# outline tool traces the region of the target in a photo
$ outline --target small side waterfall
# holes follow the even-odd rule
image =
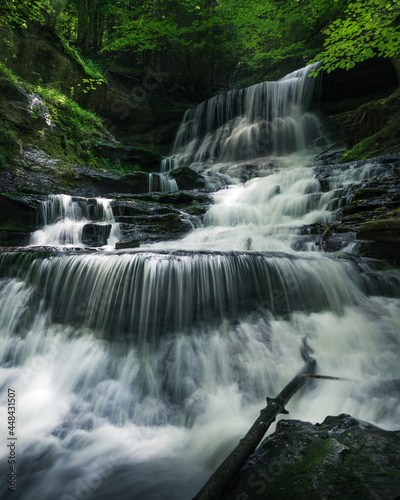
[[[24,87],[19,87],[19,90],[25,95],[28,100],[29,104],[29,112],[34,115],[42,118],[45,120],[46,124],[49,128],[54,128],[55,124],[51,120],[51,116],[48,107],[44,103],[40,95],[34,92],[28,92]]]
[[[111,232],[107,242],[110,246],[120,239],[119,225],[115,223],[114,217],[110,205],[110,200],[103,198],[95,198],[91,199],[81,198],[74,198],[68,195],[60,194],[62,195],[50,195],[46,200],[42,202],[41,217],[44,226],[32,233],[30,240],[30,245],[45,246],[84,246],[82,239],[82,234],[85,226],[89,223],[94,222],[99,225],[104,224],[111,224]]]
[[[175,179],[171,177],[168,171],[164,170],[160,172],[154,172],[149,174],[149,192],[151,193],[155,191],[168,192],[173,192],[178,190],[178,185]]]

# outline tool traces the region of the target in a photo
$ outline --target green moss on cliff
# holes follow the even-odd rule
[[[367,159],[372,157],[399,151],[400,149],[400,113],[399,115],[391,117],[385,126],[376,133],[360,142],[342,156],[342,161],[347,162],[356,160]]]
[[[12,164],[12,160],[24,146],[32,146],[45,152],[53,158],[60,158],[68,164],[79,164],[99,168],[108,168],[109,162],[96,154],[91,150],[108,139],[107,132],[101,121],[100,117],[80,107],[75,101],[53,88],[40,85],[32,85],[21,79],[2,63],[0,63],[0,82],[2,93],[0,105],[0,168],[8,168]],[[39,95],[42,102],[34,107],[27,96],[38,97],[34,94]],[[13,101],[16,105],[10,106],[9,101]]]
[[[331,118],[338,138],[350,148],[342,157],[343,162],[366,159],[376,156],[398,152],[400,149],[400,90],[398,90],[387,98],[368,103],[352,111],[341,114]]]

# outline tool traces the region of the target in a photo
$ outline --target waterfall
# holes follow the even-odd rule
[[[74,255],[50,258],[37,256],[28,266],[29,257],[15,263],[15,254],[2,254],[0,266],[10,269],[15,266],[24,271],[24,279],[34,287],[36,300],[47,312],[49,321],[59,324],[88,327],[99,336],[119,340],[129,337],[135,344],[175,332],[187,333],[193,325],[221,321],[253,309],[255,305],[275,314],[292,314],[296,311],[322,311],[327,309],[340,313],[346,305],[354,304],[361,291],[367,293],[370,286],[369,275],[355,263],[349,263],[343,268],[342,264],[316,255],[300,258],[283,254],[259,253],[203,253],[182,252],[162,253],[140,252],[126,255]],[[400,290],[396,283],[388,283],[376,273],[373,284],[374,289],[386,294],[392,294]]]
[[[29,105],[29,112],[35,116],[40,117],[45,120],[47,126],[51,129],[55,128],[55,124],[51,121],[51,117],[50,112],[48,108],[44,103],[41,97],[38,93],[32,92],[27,91],[26,89],[19,85],[19,89],[23,95],[27,98]]]
[[[178,185],[175,179],[171,177],[168,171],[163,171],[161,172],[154,172],[149,174],[149,192],[151,193],[155,191],[168,192],[174,192],[178,190]]]
[[[162,160],[161,167],[162,172],[168,172],[180,166],[190,166],[203,172],[205,168],[215,164],[227,164],[248,162],[268,156],[284,156],[324,145],[326,140],[322,130],[323,122],[318,115],[307,110],[311,100],[315,81],[310,75],[310,71],[318,65],[318,63],[289,74],[277,82],[264,82],[245,89],[220,94],[209,100],[186,112],[175,139],[170,156]]]
[[[74,198],[68,195],[62,194],[56,195],[49,195],[46,200],[41,202],[41,211],[40,215],[43,223],[43,227],[35,231],[30,238],[30,245],[45,246],[84,246],[82,239],[82,235],[85,225],[93,221],[99,224],[112,224],[111,233],[108,239],[108,244],[113,246],[120,238],[120,234],[119,225],[115,223],[114,217],[110,204],[111,200],[103,198],[86,199],[84,198]]]
[[[320,118],[308,110],[313,86],[306,67],[277,82],[268,82],[213,98],[187,113],[174,143],[172,156],[165,160],[165,173],[181,164],[190,165],[210,178],[210,185],[225,185],[211,194],[214,201],[200,225],[180,240],[150,244],[126,251],[113,251],[109,245],[92,251],[82,243],[82,227],[89,223],[114,224],[109,201],[54,195],[43,201],[40,221],[43,227],[34,233],[28,248],[0,251],[0,381],[1,431],[7,436],[7,389],[15,390],[17,401],[17,498],[24,500],[118,499],[183,500],[192,497],[253,423],[268,396],[275,396],[303,365],[299,350],[305,336],[317,359],[319,373],[344,379],[311,381],[289,403],[290,418],[319,422],[329,415],[346,413],[388,429],[397,429],[400,419],[399,390],[400,314],[400,273],[351,253],[351,241],[340,242],[340,253],[322,253],[309,229],[314,222],[336,222],[342,203],[351,199],[358,181],[384,173],[388,168],[375,160],[361,165],[331,165],[329,179],[323,184],[316,176],[315,148],[322,139]],[[0,449],[0,469],[4,478],[9,469],[7,448]],[[0,483],[0,497],[7,497],[6,481]]]

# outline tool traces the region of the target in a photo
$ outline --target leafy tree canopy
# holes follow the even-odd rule
[[[6,28],[11,30],[17,27],[23,28],[27,28],[27,21],[35,21],[41,23],[45,22],[45,13],[50,14],[54,12],[54,10],[51,4],[51,0],[8,0],[6,1],[2,1],[0,5],[0,27]]]
[[[26,27],[29,21],[39,22],[58,32],[66,41],[74,45],[84,56],[99,57],[103,64],[114,64],[125,67],[129,75],[140,80],[149,68],[157,68],[169,77],[164,79],[170,91],[211,92],[220,86],[245,85],[267,78],[276,78],[295,68],[316,60],[323,62],[321,69],[329,72],[337,68],[349,69],[359,62],[374,56],[389,57],[396,62],[400,46],[399,18],[400,14],[400,0],[133,0],[3,0],[0,4],[0,27],[11,29]]]
[[[400,5],[400,0],[363,0],[349,3],[340,18],[331,23],[325,32],[327,36],[324,46],[324,50],[316,56],[316,60],[320,60],[322,64],[320,71],[325,69],[328,73],[338,68],[351,69],[358,63],[376,56],[386,58],[391,58],[396,65],[400,51],[400,31],[399,27]]]

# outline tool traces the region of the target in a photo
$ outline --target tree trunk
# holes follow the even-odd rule
[[[290,399],[308,379],[307,375],[313,374],[316,369],[316,360],[310,356],[311,350],[304,338],[301,353],[306,365],[302,369],[274,399],[267,398],[267,406],[261,411],[259,416],[243,439],[241,439],[238,445],[219,467],[202,488],[193,500],[216,500],[220,499],[234,478],[261,441],[270,426],[275,420],[276,416],[281,413],[288,413],[284,408],[286,404]]]
[[[397,55],[395,55],[389,58],[394,67],[397,75],[399,86],[400,88],[400,57]]]

